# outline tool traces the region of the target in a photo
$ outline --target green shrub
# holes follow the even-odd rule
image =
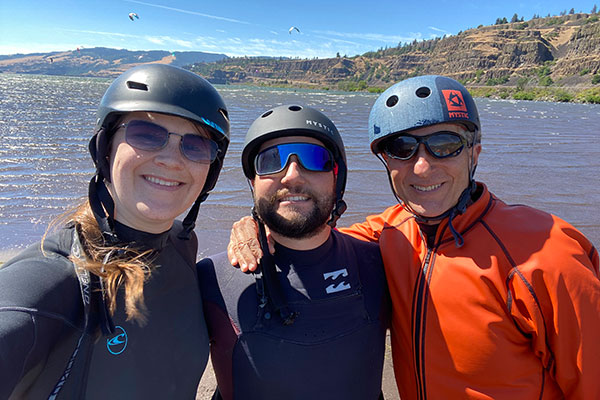
[[[549,76],[545,76],[540,79],[539,84],[542,86],[550,86],[553,82],[553,81]]]
[[[535,95],[533,92],[527,91],[518,91],[514,93],[513,98],[513,99],[518,100],[533,100],[535,99]]]
[[[508,82],[509,78],[508,76],[502,76],[504,77],[496,78],[491,78],[485,83],[489,86],[492,86],[504,84],[504,83]]]
[[[586,75],[586,74],[590,73],[590,69],[588,68],[581,70],[579,73],[580,76]]]
[[[573,100],[574,96],[571,94],[563,90],[557,90],[555,94],[555,100],[559,102],[569,102]]]
[[[600,74],[594,74],[592,77],[592,84],[596,84],[600,83]]]

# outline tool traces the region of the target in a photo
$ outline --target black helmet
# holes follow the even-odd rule
[[[335,222],[345,210],[346,206],[342,199],[345,189],[347,174],[347,165],[343,141],[333,122],[321,112],[308,106],[292,105],[283,105],[272,109],[264,113],[252,123],[246,135],[242,155],[242,165],[245,176],[249,179],[254,179],[255,174],[254,167],[254,160],[261,145],[265,142],[275,138],[289,136],[305,136],[312,137],[320,141],[331,151],[338,166],[338,173],[336,183],[336,202],[330,224],[335,226]]]
[[[212,138],[219,146],[217,157],[210,167],[205,184],[196,202],[184,220],[188,234],[193,228],[200,203],[207,197],[208,193],[216,184],[229,142],[230,127],[226,105],[216,89],[207,81],[195,73],[173,66],[161,64],[143,64],[128,70],[114,80],[103,96],[97,112],[96,132],[90,141],[89,147],[92,158],[96,166],[96,184],[102,184],[103,180],[110,181],[110,169],[106,156],[110,153],[109,145],[116,123],[123,114],[136,111],[154,112],[182,117],[202,125],[206,127]],[[112,202],[104,195],[99,195],[102,202]],[[112,218],[112,207],[105,207],[109,212],[109,217]],[[105,189],[101,191],[96,190],[94,194],[106,193]]]
[[[400,132],[442,123],[461,123],[474,133],[474,140],[477,144],[480,140],[480,126],[479,115],[474,100],[466,88],[458,82],[448,77],[431,75],[409,78],[392,86],[382,93],[375,102],[371,110],[369,118],[369,136],[372,152],[376,154],[381,152],[380,145],[385,138]]]

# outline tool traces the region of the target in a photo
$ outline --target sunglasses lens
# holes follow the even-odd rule
[[[170,134],[167,129],[151,122],[139,120],[131,120],[126,125],[126,142],[130,145],[138,149],[148,151],[154,151],[162,149],[168,142]],[[208,164],[214,161],[218,152],[218,145],[210,139],[199,135],[190,133],[182,135],[180,147],[182,154],[191,161]]]
[[[126,142],[130,145],[141,150],[145,150],[149,151],[161,149],[168,142],[168,131],[164,128],[156,124],[149,122],[137,120],[134,120],[127,123],[126,130]]]
[[[411,158],[417,151],[419,143],[424,143],[430,154],[437,158],[453,157],[459,155],[466,143],[464,139],[456,133],[443,131],[420,137],[405,135],[398,136],[387,141],[384,145],[384,150],[387,155],[394,159],[407,160]]]
[[[452,133],[441,132],[429,136],[426,141],[427,146],[433,155],[439,158],[443,158],[455,156],[459,154],[463,147],[463,139],[459,136]]]
[[[406,160],[412,157],[418,146],[418,141],[414,137],[410,136],[397,136],[397,137],[387,141],[384,147],[384,150],[386,154],[393,158],[402,160]]]
[[[316,144],[304,143],[287,143],[267,148],[259,153],[255,159],[255,170],[258,175],[264,175],[277,173],[285,169],[291,155],[296,155],[299,161],[304,168],[310,171],[321,172],[332,171],[334,162],[331,153],[325,148]]]
[[[181,146],[181,150],[185,157],[192,161],[205,164],[209,164],[214,161],[218,152],[218,145],[213,140],[194,134],[185,134],[182,139]]]

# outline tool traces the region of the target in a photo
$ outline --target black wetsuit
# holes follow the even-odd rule
[[[74,399],[195,399],[198,384],[208,360],[208,336],[202,311],[195,264],[197,240],[181,241],[175,237],[182,225],[177,222],[172,231],[157,235],[136,231],[121,225],[116,228],[120,240],[140,242],[159,251],[153,263],[151,276],[144,286],[144,298],[147,309],[147,324],[141,327],[133,321],[126,322],[122,292],[118,294],[117,310],[113,318],[115,334],[107,337],[100,336],[98,326],[92,326],[89,334],[82,335],[84,323],[84,309],[80,285],[73,265],[67,258],[72,250],[74,228],[66,228],[47,238],[45,242],[46,255],[42,254],[38,244],[29,248],[0,268],[0,399],[46,399],[55,390],[80,339],[81,343],[73,366],[57,398]]]
[[[334,230],[328,241],[316,249],[308,251],[296,251],[277,245],[275,255],[278,278],[290,311],[298,314],[292,324],[284,325],[282,319],[269,302],[261,306],[264,278],[261,274],[245,274],[232,267],[224,254],[202,260],[198,264],[204,307],[211,340],[211,359],[214,367],[221,397],[225,399],[284,399],[375,400],[380,396],[386,332],[389,312],[389,297],[378,245],[357,240]]]

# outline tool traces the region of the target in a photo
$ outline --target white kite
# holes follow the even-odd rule
[[[289,34],[292,34],[292,31],[295,30],[299,33],[300,33],[300,32],[299,28],[298,28],[294,26],[293,26],[289,28]]]

